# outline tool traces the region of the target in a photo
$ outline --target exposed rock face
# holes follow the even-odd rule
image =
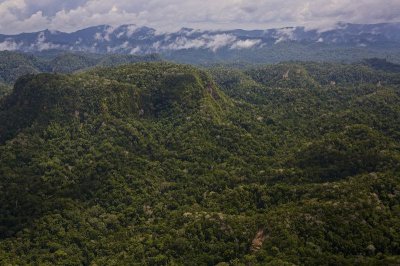
[[[259,229],[256,235],[252,241],[252,243],[250,249],[251,252],[256,252],[260,250],[266,237],[265,230],[263,229]]]
[[[289,79],[289,75],[290,71],[289,69],[288,71],[284,73],[283,78],[284,80],[288,80]]]

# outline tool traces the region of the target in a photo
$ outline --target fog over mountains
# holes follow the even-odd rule
[[[394,47],[400,44],[400,23],[370,24],[354,24],[338,23],[335,29],[322,31],[316,30],[309,30],[303,27],[296,27],[262,30],[203,31],[187,28],[183,28],[177,32],[165,33],[159,33],[155,29],[147,27],[138,27],[134,25],[124,25],[116,27],[105,25],[87,28],[71,33],[47,30],[31,33],[23,33],[16,35],[0,35],[0,50],[8,50],[28,52],[38,52],[48,50],[57,50],[80,51],[98,53],[142,54],[155,53],[162,53],[187,50],[205,50],[213,52],[242,50],[266,48],[285,43],[296,43],[306,45],[315,44],[354,47],[371,47],[376,48],[389,46]]]

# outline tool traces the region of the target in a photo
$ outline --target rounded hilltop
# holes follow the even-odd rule
[[[67,75],[61,74],[48,74],[26,75],[17,80],[12,93],[4,99],[0,107],[0,121],[5,126],[0,129],[0,138],[3,140],[24,128],[29,126],[36,122],[40,124],[46,124],[51,121],[62,122],[70,122],[72,118],[82,121],[98,118],[102,119],[112,116],[118,118],[140,119],[145,118],[173,118],[185,116],[201,108],[216,110],[227,101],[207,73],[190,66],[159,62],[157,63],[141,63],[125,65],[117,67],[98,67],[85,72]]]

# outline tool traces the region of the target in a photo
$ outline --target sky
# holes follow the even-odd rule
[[[263,29],[293,26],[305,26],[309,28],[327,29],[333,27],[337,22],[362,23],[400,22],[400,0],[259,0],[112,0],[0,0],[0,34],[15,34],[23,32],[32,32],[47,29],[69,32],[88,27],[105,24],[115,26],[125,24],[131,24],[152,27],[160,31],[172,31],[185,27],[200,29]]]

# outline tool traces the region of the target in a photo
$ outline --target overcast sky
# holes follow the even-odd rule
[[[400,22],[400,0],[184,0],[53,0],[0,0],[0,33],[9,34],[24,32],[30,32],[45,29],[59,30],[68,32],[94,25],[107,24],[111,25],[134,24],[141,26],[145,25],[161,31],[170,31],[185,27],[200,29],[231,29],[235,28],[252,29],[264,29],[278,27],[304,25],[310,27],[328,28],[338,22],[365,23]]]

